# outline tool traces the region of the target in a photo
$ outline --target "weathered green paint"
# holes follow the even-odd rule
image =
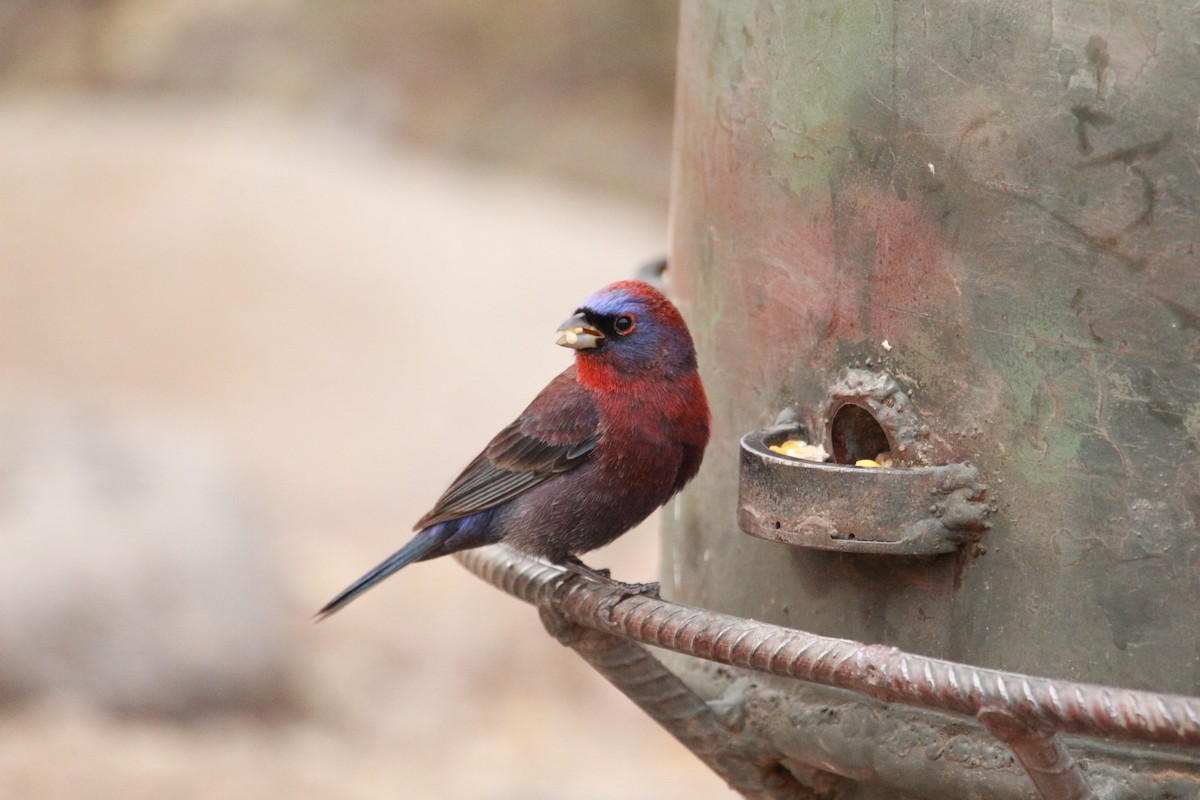
[[[672,271],[696,337],[715,416],[713,443],[698,481],[675,506],[664,532],[664,586],[678,599],[753,618],[1006,670],[1191,694],[1200,693],[1200,111],[1200,12],[1180,4],[1058,1],[860,3],[687,0],[683,2],[672,218]],[[736,525],[738,438],[793,405],[813,421],[839,371],[868,362],[899,378],[950,459],[977,464],[991,488],[996,508],[983,552],[910,560],[799,549],[744,536]]]

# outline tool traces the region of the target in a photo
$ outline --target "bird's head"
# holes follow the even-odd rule
[[[557,344],[577,351],[577,365],[592,364],[620,374],[654,373],[668,378],[696,370],[696,355],[690,334],[677,308],[651,285],[637,281],[621,281],[606,286],[587,298],[574,314],[559,327]]]

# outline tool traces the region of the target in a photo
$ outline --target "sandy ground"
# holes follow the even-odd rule
[[[577,659],[546,636],[533,610],[485,586],[452,561],[418,565],[325,623],[310,625],[311,613],[351,579],[391,551],[456,473],[571,357],[552,343],[554,329],[589,292],[664,251],[664,215],[605,197],[427,160],[328,128],[283,122],[246,109],[65,100],[0,103],[0,354],[5,389],[76,398],[112,413],[166,419],[219,445],[257,496],[282,580],[293,647],[295,702],[273,714],[227,714],[182,720],[112,716],[66,696],[0,709],[0,797],[259,798],[712,798],[732,796],[718,780]],[[649,524],[591,559],[631,581],[654,578],[657,538]]]

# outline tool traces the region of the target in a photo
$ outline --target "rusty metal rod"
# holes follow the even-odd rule
[[[879,699],[973,716],[998,707],[1011,709],[1021,723],[1059,732],[1176,745],[1200,746],[1200,699],[1049,679],[982,668],[906,653],[896,648],[827,637],[640,595],[625,596],[618,590],[579,578],[564,578],[564,572],[502,545],[462,552],[454,557],[478,576],[524,601],[553,607],[566,618],[588,627],[646,644],[724,664],[861,692]]]
[[[1025,770],[1043,800],[1098,800],[1098,796],[1076,762],[1055,732],[1021,720],[1016,712],[1008,707],[984,708],[977,716],[988,731],[1007,745]]]
[[[627,640],[571,621],[550,604],[541,604],[538,611],[548,632],[563,644],[570,647],[715,772],[733,789],[750,800],[814,800],[818,796],[801,783],[775,759],[739,745],[738,736],[721,724],[709,705],[642,647]]]

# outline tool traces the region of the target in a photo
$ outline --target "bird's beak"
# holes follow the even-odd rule
[[[603,333],[591,325],[587,320],[583,312],[578,312],[559,326],[557,330],[560,334],[556,342],[558,345],[577,350],[595,348],[604,337]]]

